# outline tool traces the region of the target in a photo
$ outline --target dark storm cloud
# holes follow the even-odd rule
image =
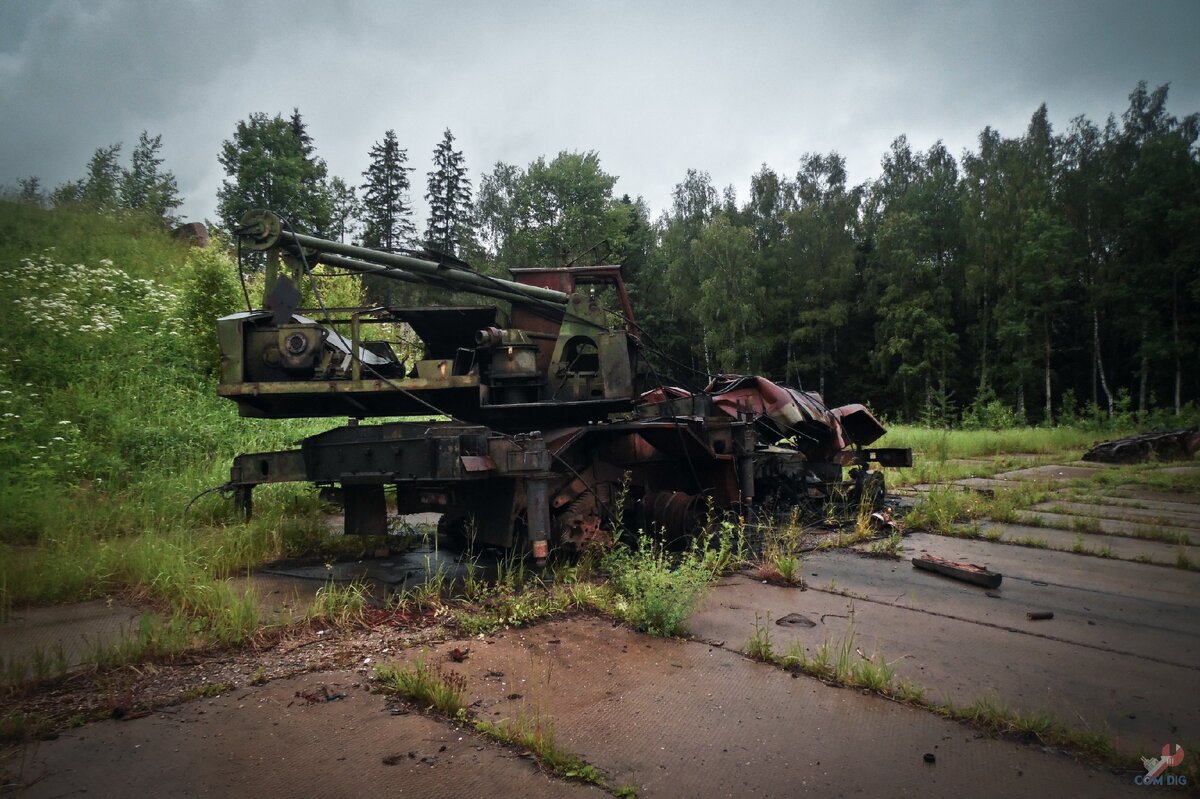
[[[412,158],[418,205],[430,152],[446,126],[453,130],[477,179],[498,160],[521,164],[565,150],[597,150],[607,170],[621,177],[617,191],[644,195],[658,212],[689,166],[708,170],[719,185],[733,183],[742,191],[762,161],[791,174],[803,152],[837,150],[847,157],[852,181],[872,178],[890,141],[903,132],[922,150],[940,138],[955,155],[973,144],[985,124],[1017,136],[1043,100],[1058,130],[1079,113],[1101,122],[1109,112],[1121,113],[1137,80],[1171,84],[1171,108],[1177,115],[1200,109],[1200,2],[944,3],[629,3],[141,2],[137,0],[20,2],[0,4],[0,104],[6,116],[0,152],[0,184],[35,173],[49,186],[78,177],[95,147],[122,140],[129,149],[142,129],[162,134],[167,165],[176,172],[191,217],[212,216],[221,175],[215,154],[238,120],[255,111],[288,113],[299,105],[332,172],[357,183],[370,145],[393,127]]]

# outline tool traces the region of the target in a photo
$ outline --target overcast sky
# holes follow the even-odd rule
[[[744,201],[750,176],[763,163],[792,175],[803,153],[836,150],[846,157],[852,183],[874,178],[889,142],[902,133],[921,150],[941,138],[954,155],[972,147],[985,124],[1018,136],[1041,101],[1058,131],[1080,113],[1098,121],[1123,111],[1138,80],[1171,84],[1169,107],[1178,116],[1200,110],[1200,0],[989,0],[978,2],[501,2],[359,2],[352,0],[0,0],[0,186],[34,174],[49,188],[80,176],[97,146],[123,141],[125,157],[143,129],[163,136],[163,154],[186,200],[181,214],[196,221],[215,217],[215,193],[224,175],[215,157],[237,122],[252,112],[285,113],[298,106],[331,173],[358,184],[369,147],[391,128],[409,151],[418,210],[433,148],[448,126],[457,138],[475,182],[499,160],[519,165],[566,150],[597,150],[604,170],[619,177],[616,192],[645,197],[656,217],[689,167],[707,170],[719,187],[732,183]]]

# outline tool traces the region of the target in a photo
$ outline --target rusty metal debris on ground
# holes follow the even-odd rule
[[[1097,443],[1081,457],[1085,461],[1122,464],[1140,463],[1148,461],[1153,457],[1163,460],[1184,460],[1192,457],[1200,448],[1200,427],[1163,432],[1157,432]]]
[[[894,513],[892,507],[888,506],[878,511],[873,512],[870,517],[870,527],[876,532],[883,533],[889,535],[899,532],[903,532],[903,525],[899,520],[894,517]]]
[[[346,698],[346,693],[331,693],[326,686],[322,686],[319,691],[312,692],[300,691],[295,691],[295,697],[302,699],[309,705],[324,702],[336,701]]]
[[[925,555],[912,558],[913,567],[933,572],[959,580],[988,588],[996,588],[1002,583],[1002,574],[990,571],[986,567],[975,564],[954,561],[931,555]]]

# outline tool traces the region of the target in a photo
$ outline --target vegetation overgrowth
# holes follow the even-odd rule
[[[41,604],[128,593],[163,604],[163,630],[138,636],[146,641],[237,642],[252,633],[256,622],[250,602],[228,578],[278,556],[308,553],[330,547],[317,496],[302,486],[265,486],[256,491],[255,518],[248,523],[215,494],[201,494],[225,482],[229,462],[237,452],[281,448],[329,426],[328,421],[240,419],[233,404],[214,396],[212,319],[245,306],[234,264],[220,242],[202,251],[173,240],[157,222],[136,214],[106,216],[81,208],[42,209],[26,204],[0,203],[0,276],[7,286],[0,321],[11,334],[0,367],[0,615],[14,605]],[[741,543],[732,539],[735,525],[725,525],[719,541],[675,554],[644,539],[631,549],[620,548],[599,563],[612,580],[603,588],[582,579],[571,590],[556,589],[535,601],[519,590],[524,564],[510,563],[505,591],[479,591],[462,624],[482,630],[526,621],[576,607],[606,608],[639,629],[676,635],[714,575],[741,557]],[[1054,457],[1077,452],[1096,439],[1133,429],[1136,420],[1127,414],[1103,425],[1033,429],[949,431],[894,425],[881,445],[915,447],[919,463],[988,457],[1014,452]],[[362,595],[332,588],[322,593],[325,616],[353,619],[362,609]],[[770,558],[783,580],[795,579],[797,542],[779,539]],[[1150,485],[1165,486],[1168,478],[1146,472]],[[336,304],[339,289],[330,286],[327,300]],[[164,648],[148,642],[147,652]]]
[[[310,549],[322,529],[317,500],[302,488],[271,488],[257,493],[256,518],[247,525],[228,504],[208,495],[188,508],[189,499],[226,481],[229,460],[240,451],[281,448],[324,427],[307,421],[249,422],[239,418],[233,405],[215,396],[209,345],[213,317],[237,310],[242,297],[233,263],[219,245],[198,251],[174,240],[157,224],[140,215],[106,216],[78,209],[45,210],[4,202],[0,206],[0,276],[6,287],[0,322],[10,334],[0,368],[0,613],[15,604],[57,602],[129,591],[162,601],[199,619],[234,611],[242,598],[223,578],[273,556]]]

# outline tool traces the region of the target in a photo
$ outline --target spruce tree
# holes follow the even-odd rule
[[[462,152],[453,149],[454,138],[450,130],[446,129],[442,140],[435,149],[433,158],[434,170],[428,173],[428,191],[424,198],[429,202],[429,217],[425,234],[426,243],[433,249],[452,255],[458,255],[463,245],[471,239],[471,217],[472,195],[471,186]]]
[[[294,225],[297,231],[327,237],[331,227],[331,204],[326,180],[327,168],[323,159],[312,156],[311,145],[301,121],[299,132],[292,123],[299,120],[297,114],[290,120],[278,115],[272,118],[263,113],[252,113],[247,120],[238,122],[233,138],[224,142],[218,158],[228,177],[218,191],[218,213],[228,230],[236,229],[243,214],[249,209],[266,208],[277,212]]]
[[[362,186],[362,219],[364,227],[362,241],[364,246],[391,252],[399,250],[410,244],[415,235],[415,227],[411,219],[412,212],[409,197],[410,183],[408,173],[413,170],[407,166],[407,150],[399,148],[395,130],[388,130],[382,142],[376,142],[369,152],[370,164],[363,174],[367,181]]]

